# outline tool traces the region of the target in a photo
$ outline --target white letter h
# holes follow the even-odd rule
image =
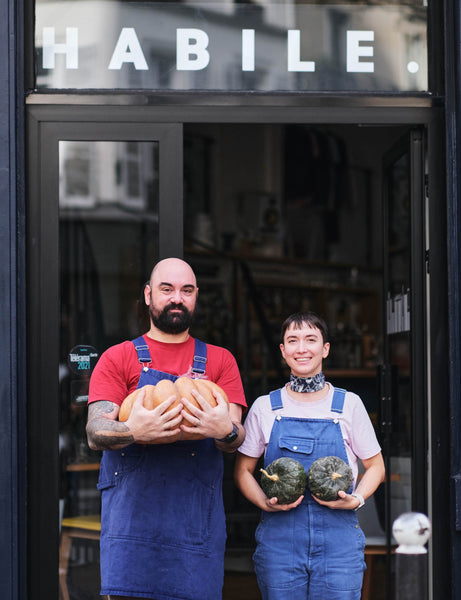
[[[66,42],[61,44],[55,43],[55,27],[43,27],[43,39],[42,48],[43,52],[42,61],[42,65],[44,69],[51,69],[55,68],[55,54],[66,54],[66,69],[78,69],[78,28],[70,27],[66,28]]]

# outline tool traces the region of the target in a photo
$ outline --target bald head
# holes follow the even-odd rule
[[[177,258],[167,258],[158,262],[154,267],[153,271],[152,271],[150,280],[151,286],[157,284],[162,281],[181,281],[185,284],[187,282],[195,287],[196,287],[196,278],[194,273],[189,264],[182,260]]]

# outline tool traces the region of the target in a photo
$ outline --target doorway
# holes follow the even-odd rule
[[[280,325],[288,315],[299,310],[313,310],[326,318],[331,336],[331,351],[324,367],[329,382],[360,394],[374,424],[386,457],[388,478],[358,515],[367,540],[364,598],[392,598],[392,522],[409,509],[427,511],[426,496],[425,361],[423,356],[425,263],[414,256],[424,256],[424,130],[401,127],[363,127],[356,125],[258,125],[192,124],[184,126],[185,206],[184,245],[186,258],[194,267],[205,291],[199,299],[204,319],[198,319],[199,336],[232,349],[240,364],[248,403],[288,380],[278,350]],[[226,506],[229,532],[227,559],[228,572],[250,572],[255,528],[260,516],[232,486],[232,459],[228,467]],[[198,145],[204,149],[206,172],[202,173],[196,156],[186,150]],[[192,172],[208,182],[201,195],[187,177]],[[421,401],[414,411],[415,394]]]
[[[278,354],[278,332],[283,318],[299,309],[315,310],[327,319],[332,337],[332,351],[325,367],[330,382],[359,393],[382,439],[382,402],[377,386],[377,369],[385,360],[385,266],[388,250],[383,222],[386,204],[384,155],[409,131],[406,126],[313,125],[266,123],[193,123],[181,125],[62,124],[44,127],[37,138],[48,160],[37,180],[38,193],[29,201],[33,222],[30,243],[40,238],[40,251],[30,256],[31,283],[41,290],[32,318],[31,352],[45,344],[52,352],[36,362],[32,380],[37,400],[31,405],[32,447],[41,449],[31,458],[32,490],[53,507],[44,521],[42,505],[32,507],[32,552],[38,553],[43,539],[68,541],[64,576],[61,557],[61,590],[66,589],[70,600],[98,597],[98,533],[88,520],[90,535],[71,538],[70,533],[99,512],[99,498],[95,488],[99,458],[87,450],[84,437],[85,405],[89,372],[100,353],[110,345],[144,330],[143,312],[137,312],[139,294],[157,257],[182,254],[195,268],[200,289],[199,311],[192,335],[230,349],[239,362],[248,402],[282,384],[286,375]],[[251,563],[258,514],[232,486],[233,457],[226,457],[224,489],[228,528],[224,598],[235,598],[235,585],[242,580],[250,600],[258,600]],[[390,578],[385,556],[390,545],[387,509],[397,486],[401,509],[412,507],[411,487],[393,483],[384,485],[363,516],[365,532],[376,552],[371,561],[375,600]],[[43,434],[50,421],[37,407],[57,408],[51,436]],[[48,558],[50,571],[57,573],[57,555]],[[394,472],[394,482],[407,482],[407,473]],[[45,474],[43,456],[51,467]]]

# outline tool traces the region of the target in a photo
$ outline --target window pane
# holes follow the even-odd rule
[[[60,507],[62,540],[60,561],[61,585],[67,588],[71,599],[99,596],[99,531],[100,497],[96,487],[100,455],[88,448],[85,431],[89,376],[100,354],[111,344],[136,337],[144,328],[140,299],[143,284],[158,253],[158,142],[134,142],[62,141],[59,146],[60,184],[60,276],[61,306],[60,355],[59,379],[60,383]],[[72,537],[77,527],[79,537]]]
[[[165,2],[79,1],[53,2],[38,0],[36,6],[35,53],[38,89],[224,90],[291,91],[427,91],[427,9],[424,0],[324,2]]]

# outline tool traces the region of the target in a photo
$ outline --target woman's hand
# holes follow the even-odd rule
[[[266,508],[262,508],[267,512],[287,511],[291,510],[297,507],[302,501],[305,495],[301,495],[295,502],[288,504],[278,504],[278,501],[276,497],[270,498],[266,498]]]
[[[339,491],[338,494],[338,499],[331,501],[324,501],[320,499],[313,495],[312,496],[316,501],[318,503],[331,509],[335,509],[352,510],[358,507],[360,503],[358,498],[343,491]]]
[[[380,484],[385,478],[385,469],[382,454],[381,452],[370,458],[362,460],[365,471],[355,491],[361,495],[366,500],[372,495]],[[323,501],[313,495],[313,498],[320,504],[326,506],[332,509],[339,509],[352,510],[358,507],[360,502],[356,496],[340,491],[336,500],[328,502]]]
[[[237,486],[246,498],[259,508],[267,512],[273,512],[288,511],[299,506],[305,496],[302,495],[294,502],[290,504],[279,504],[276,497],[268,498],[265,494],[254,476],[254,472],[259,459],[258,457],[251,457],[237,452],[237,457],[234,472],[234,480]]]

